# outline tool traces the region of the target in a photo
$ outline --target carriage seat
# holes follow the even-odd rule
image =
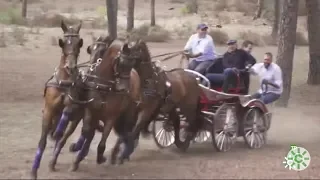
[[[238,88],[238,80],[235,81],[235,83],[233,83],[233,87],[230,88],[230,91],[233,92],[238,92],[241,94],[248,94],[250,75],[249,73],[241,73],[240,76],[240,85]],[[223,58],[221,57],[216,59],[215,59],[211,65],[206,69],[205,75],[209,73],[223,74],[223,68],[224,70],[222,62]],[[216,90],[221,91],[221,88],[223,84],[223,82],[219,83],[213,83],[211,84],[211,88]],[[247,85],[247,86],[245,85],[246,83]]]

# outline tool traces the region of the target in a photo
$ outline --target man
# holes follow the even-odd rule
[[[204,24],[199,24],[197,27],[197,33],[192,35],[189,39],[184,48],[185,53],[188,58],[190,58],[191,61],[188,66],[188,69],[196,71],[202,74],[204,74],[208,66],[212,63],[215,58],[215,48],[212,37],[211,36],[207,34],[208,28],[208,26]]]
[[[253,47],[253,42],[248,40],[245,40],[242,44],[242,49],[248,53],[251,54]]]
[[[247,53],[251,55],[251,54],[253,47],[253,42],[249,40],[245,40],[242,44],[242,49],[247,52]],[[245,88],[245,92],[244,90],[243,94],[247,94],[249,93],[250,77],[249,73],[247,73],[243,75],[243,80]]]
[[[236,40],[230,40],[227,42],[228,48],[227,52],[223,55],[222,63],[223,69],[223,73],[221,74],[216,74],[210,73],[205,76],[214,84],[223,82],[223,84],[222,88],[223,92],[228,92],[230,84],[234,81],[236,81],[237,76],[240,74],[239,70],[244,70],[248,65],[250,66],[256,63],[256,62],[255,58],[243,50],[242,49],[238,49],[237,42]]]
[[[283,90],[283,86],[282,73],[281,68],[276,64],[271,61],[273,61],[273,57],[272,53],[268,52],[264,54],[264,62],[262,63],[255,64],[250,70],[251,74],[258,75],[260,79],[261,89],[260,87],[259,92],[251,96],[254,98],[259,99],[266,104],[272,103],[273,102],[277,100],[281,95]]]

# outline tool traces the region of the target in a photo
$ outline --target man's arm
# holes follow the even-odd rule
[[[191,36],[190,37],[187,42],[184,48],[185,51],[190,51],[192,48],[193,35]]]
[[[260,64],[256,64],[252,66],[249,70],[250,74],[254,75],[258,75],[257,74],[260,68]]]
[[[245,58],[245,63],[246,65],[251,64],[252,65],[256,64],[256,59],[250,54],[244,51],[245,55],[244,54]]]
[[[274,72],[274,76],[275,80],[273,84],[273,82],[268,82],[268,84],[276,88],[280,88],[282,86],[283,82],[282,76],[282,72],[280,68],[280,67],[276,68],[275,68]]]

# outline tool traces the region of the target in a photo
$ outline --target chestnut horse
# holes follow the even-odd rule
[[[62,118],[59,123],[58,126],[57,130],[61,135],[63,132],[64,126],[67,126],[68,122],[68,115],[78,115],[76,119],[73,119],[70,125],[66,131],[63,135],[61,139],[57,139],[58,141],[55,148],[54,154],[50,162],[49,166],[50,170],[54,171],[55,170],[55,166],[57,162],[58,157],[68,138],[72,135],[83,116],[83,106],[90,102],[90,100],[85,100],[81,101],[77,100],[73,100],[66,109],[71,107],[71,110],[66,110],[63,112],[70,112],[70,114],[63,114]],[[103,53],[112,42],[113,40],[109,37],[99,37],[92,45],[88,46],[87,50],[88,54],[91,54],[89,63],[92,65],[96,60],[97,59],[102,58]],[[81,149],[82,146],[84,142],[84,138],[81,136],[77,144],[73,143],[70,147],[69,149],[72,153],[76,151],[75,149]],[[85,88],[83,87],[83,83],[81,80],[80,85],[79,84],[77,80],[74,86],[74,87],[78,89],[78,91],[76,92],[78,96],[85,94]],[[101,133],[103,130],[103,126],[98,126],[98,129]]]
[[[69,93],[72,85],[76,80],[78,76],[77,63],[78,58],[83,41],[80,37],[79,32],[81,28],[81,23],[75,27],[71,26],[67,26],[62,20],[61,27],[64,33],[64,38],[59,40],[59,45],[62,50],[62,54],[59,65],[56,69],[54,74],[48,81],[45,86],[44,94],[44,98],[45,104],[43,111],[42,124],[42,130],[40,139],[38,145],[38,147],[31,171],[31,179],[37,179],[37,172],[40,165],[41,159],[46,146],[47,140],[47,135],[55,130],[56,125],[62,113],[65,104],[68,103],[65,98],[67,93]]]
[[[128,55],[129,49],[128,45],[119,40],[114,40],[108,48],[103,54],[102,58],[96,59],[95,65],[90,68],[86,76],[85,85],[88,90],[86,94],[86,99],[95,99],[86,105],[84,111],[84,117],[83,122],[82,135],[85,140],[74,162],[73,162],[71,170],[75,172],[78,168],[80,163],[88,153],[90,145],[95,133],[95,130],[100,120],[104,122],[104,128],[101,139],[97,148],[97,164],[105,163],[106,159],[103,155],[106,147],[106,141],[115,122],[126,109],[132,100],[138,101],[140,94],[140,82],[138,74],[131,70],[134,64],[132,61],[128,61],[126,57]]]
[[[118,159],[121,164],[125,158],[129,158],[130,154],[134,151],[134,141],[138,138],[140,131],[144,128],[148,127],[149,123],[157,116],[160,110],[169,114],[169,119],[173,121],[175,132],[175,143],[180,149],[185,150],[189,147],[190,142],[194,137],[201,126],[201,121],[197,119],[200,113],[200,108],[199,104],[200,96],[200,88],[195,77],[182,69],[175,69],[168,71],[164,71],[152,62],[148,48],[145,42],[139,41],[134,46],[129,49],[129,56],[127,56],[128,60],[134,57],[139,57],[134,60],[135,64],[134,68],[139,74],[141,81],[141,91],[142,101],[139,105],[139,111],[136,124],[129,139],[125,143],[125,148]],[[181,113],[186,117],[188,123],[187,132],[187,136],[184,142],[181,141],[179,136],[180,128],[180,119],[176,111],[176,108],[180,108]],[[112,162],[115,162],[115,157],[118,153],[120,143],[117,143],[114,148],[112,154]]]

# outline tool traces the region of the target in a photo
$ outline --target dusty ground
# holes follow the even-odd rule
[[[78,172],[72,173],[67,171],[74,156],[65,148],[61,155],[57,167],[59,172],[49,172],[47,166],[51,156],[53,143],[49,141],[39,172],[39,178],[170,178],[293,178],[297,179],[320,178],[320,133],[319,109],[320,105],[319,88],[305,85],[308,68],[308,49],[304,47],[297,47],[295,53],[292,91],[289,108],[285,109],[280,108],[274,109],[274,117],[269,135],[269,143],[264,148],[257,150],[250,150],[245,147],[241,138],[231,152],[223,153],[215,152],[210,143],[192,145],[188,152],[184,154],[177,152],[175,147],[164,150],[159,150],[152,140],[142,140],[138,149],[130,162],[118,167],[107,165],[98,166],[95,162],[96,147],[99,136],[97,134],[87,159],[83,162]],[[39,34],[28,34],[28,41],[25,46],[10,45],[0,49],[0,155],[1,162],[0,167],[1,178],[28,178],[28,174],[31,167],[40,135],[41,121],[42,92],[44,83],[52,73],[59,60],[60,50],[58,46],[51,46],[50,37],[59,35],[61,30],[52,28],[53,29],[41,29]],[[291,143],[307,148],[312,156],[311,164],[307,169],[301,172],[290,171],[284,168],[282,162],[289,149]],[[175,41],[166,43],[150,43],[151,51],[154,55],[170,51],[180,50],[183,46],[184,41]],[[92,42],[88,32],[103,33],[99,31],[86,29],[81,31],[86,45],[82,48],[81,61],[85,61],[88,57],[85,53],[85,48]],[[254,50],[254,55],[260,60],[264,52],[269,51],[276,54],[276,47],[259,47]],[[167,68],[177,67],[177,59],[166,63]],[[109,148],[113,145],[114,135],[108,141]],[[103,5],[102,1],[96,1],[89,5],[95,7],[99,3]],[[56,0],[56,6],[60,8],[65,6]],[[90,6],[79,0],[79,6]],[[76,138],[78,132],[70,138],[69,143]],[[223,52],[225,47],[218,47],[219,52]],[[252,86],[253,91],[257,86],[254,82]],[[166,5],[159,5],[163,9],[167,8]],[[229,28],[233,28],[237,25],[230,25]]]

